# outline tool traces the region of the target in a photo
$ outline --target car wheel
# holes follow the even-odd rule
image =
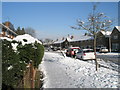
[[[83,57],[81,55],[81,60],[83,60]]]
[[[77,59],[77,56],[75,56],[75,59]]]

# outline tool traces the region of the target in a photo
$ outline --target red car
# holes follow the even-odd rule
[[[66,56],[75,57],[76,53],[81,49],[78,47],[72,47],[68,48],[68,50],[66,52]]]

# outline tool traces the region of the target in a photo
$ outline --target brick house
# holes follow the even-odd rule
[[[10,22],[6,22],[2,24],[0,22],[0,37],[7,37],[12,39],[18,35],[15,33],[15,30],[13,26]]]
[[[115,26],[111,34],[111,41],[112,47],[112,51],[120,52],[120,26]]]

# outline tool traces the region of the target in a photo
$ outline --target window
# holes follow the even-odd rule
[[[119,44],[117,43],[113,43],[112,46],[112,51],[118,51],[119,49]]]
[[[90,49],[92,50],[87,50],[83,51],[84,53],[89,52],[94,52],[94,50]]]
[[[115,39],[118,39],[118,35],[116,35],[112,37]]]

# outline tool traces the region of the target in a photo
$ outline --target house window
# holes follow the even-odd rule
[[[119,49],[119,44],[117,43],[113,43],[112,46],[112,51],[118,51]]]
[[[118,39],[118,35],[116,35],[112,38],[117,39]]]

